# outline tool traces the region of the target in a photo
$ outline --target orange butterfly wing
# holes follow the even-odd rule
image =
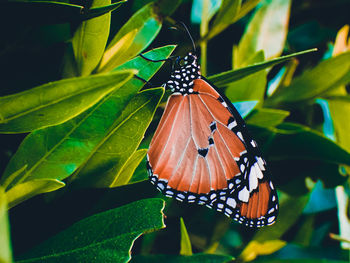
[[[156,132],[151,142],[148,154],[148,166],[151,182],[167,196],[174,197],[180,201],[193,202],[211,207],[248,226],[260,226],[272,224],[276,220],[278,206],[276,193],[271,182],[265,175],[266,169],[264,160],[258,155],[252,155],[248,149],[257,147],[255,141],[246,141],[244,137],[248,131],[238,123],[243,122],[240,116],[233,116],[234,112],[229,108],[225,100],[208,82],[202,79],[195,79],[193,87],[194,93],[189,95],[175,94],[170,96],[166,107]]]

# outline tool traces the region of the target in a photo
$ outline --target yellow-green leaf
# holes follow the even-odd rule
[[[135,55],[130,47],[132,47],[131,46],[138,31],[139,30],[135,29],[131,31],[130,31],[117,42],[107,50],[106,51],[103,56],[99,67],[98,72],[106,72],[110,71],[118,66],[122,64],[131,58]]]
[[[61,188],[66,185],[61,181],[53,179],[35,179],[33,180],[24,182],[16,185],[6,192],[8,203],[8,207],[11,208],[24,201],[30,198],[39,194],[54,191]]]
[[[183,219],[181,216],[180,221],[181,241],[180,244],[180,255],[189,256],[193,255],[192,254],[192,248],[190,239]]]
[[[87,77],[82,77],[62,80],[49,83],[26,91],[11,95],[5,96],[0,98],[0,132],[5,133],[10,133],[27,132],[46,127],[62,123],[78,115],[92,106],[109,93],[126,83],[138,71],[132,70],[125,70],[106,75],[101,74]]]
[[[86,76],[90,74],[98,64],[104,52],[109,34],[111,13],[110,12],[101,16],[82,22],[76,30],[72,40],[72,44],[75,57],[79,74],[82,76]],[[91,8],[95,8],[111,4],[111,0],[93,0],[92,3]]]
[[[239,43],[238,50],[237,66],[240,67],[246,65],[244,64],[250,57],[250,56],[260,50],[264,50],[265,55],[267,59],[275,58],[281,54],[283,49],[287,33],[291,0],[264,0],[261,6],[255,13]]]
[[[119,172],[116,176],[110,187],[114,187],[121,186],[127,184],[128,184],[134,173],[134,172],[142,160],[145,156],[147,152],[147,149],[141,149],[134,152],[125,163],[121,170]]]
[[[245,247],[241,254],[239,258],[246,262],[254,260],[257,256],[262,255],[268,255],[273,253],[277,251],[286,245],[287,243],[286,241],[278,240],[268,240],[264,242],[260,242],[253,240]]]
[[[1,186],[0,189],[0,262],[3,263],[9,263],[13,262],[12,257],[12,253],[10,235],[10,229],[7,211],[8,209],[7,204],[6,193],[5,195],[4,190]]]

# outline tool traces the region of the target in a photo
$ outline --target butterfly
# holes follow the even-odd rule
[[[165,195],[183,202],[195,203],[209,207],[221,212],[248,227],[260,227],[273,224],[276,219],[278,211],[278,199],[276,191],[269,177],[268,169],[255,140],[250,135],[243,119],[229,100],[213,85],[201,75],[197,56],[193,53],[188,53],[186,56],[176,61],[169,79],[164,85],[165,89],[170,89],[172,93],[169,97],[163,114],[151,142],[147,155],[147,165],[150,181]]]

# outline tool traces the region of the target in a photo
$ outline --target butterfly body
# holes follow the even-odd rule
[[[200,74],[200,68],[195,55],[190,53],[177,64],[165,86],[172,91],[157,129],[152,140],[147,156],[147,166],[151,182],[164,194],[180,201],[205,205],[222,213],[247,226],[256,227],[273,224],[276,218],[278,209],[278,201],[276,192],[272,183],[269,179],[266,163],[262,157],[256,143],[251,137],[242,118],[229,100],[223,95]]]

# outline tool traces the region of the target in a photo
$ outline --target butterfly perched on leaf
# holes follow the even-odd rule
[[[166,89],[170,89],[172,93],[169,97],[163,114],[152,140],[147,155],[147,164],[150,180],[163,194],[183,202],[194,203],[207,206],[221,212],[246,226],[253,227],[260,227],[273,224],[276,219],[278,211],[278,200],[276,191],[269,177],[268,169],[255,141],[251,138],[244,121],[231,102],[201,75],[197,56],[189,52],[186,56],[176,61],[169,79],[164,85]]]

